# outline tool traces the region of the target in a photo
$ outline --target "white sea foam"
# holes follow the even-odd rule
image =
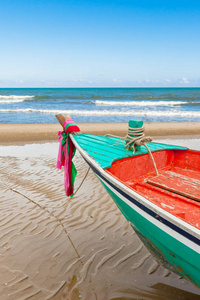
[[[159,110],[154,111],[150,110],[146,111],[142,110],[143,111],[133,111],[135,110],[130,111],[108,110],[51,110],[37,109],[27,108],[25,109],[0,109],[0,112],[5,113],[10,113],[8,112],[17,113],[35,113],[56,114],[69,114],[73,115],[90,116],[103,116],[107,115],[118,116],[149,116],[154,117],[152,116],[161,117],[200,117],[200,111],[180,111],[176,110],[170,111],[157,111]]]
[[[178,106],[187,102],[182,101],[105,101],[97,100],[92,102],[93,103],[100,106]]]
[[[22,102],[26,100],[34,98],[35,96],[24,95],[18,96],[20,95],[10,95],[4,96],[6,95],[0,95],[0,103],[15,103]]]
[[[21,95],[23,96],[15,95],[11,95],[7,96],[3,95],[0,95],[0,99],[27,99],[35,97],[33,94],[33,96],[27,95]]]
[[[24,102],[24,98],[22,101],[22,99],[16,100],[18,99],[15,99],[11,100],[0,100],[0,103],[15,103]]]

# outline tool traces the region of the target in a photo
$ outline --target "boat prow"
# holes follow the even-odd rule
[[[191,150],[184,147],[149,142],[136,148],[134,154],[132,149],[126,149],[124,140],[113,136],[100,136],[81,133],[75,134],[69,133],[72,142],[114,201],[140,238],[157,260],[169,269],[191,281],[195,286],[200,287],[200,222],[199,218],[200,214],[200,151]],[[60,119],[65,120],[65,116]]]

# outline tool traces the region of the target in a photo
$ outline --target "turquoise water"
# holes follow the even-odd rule
[[[140,119],[146,122],[200,122],[200,88],[23,88],[11,88],[9,89],[0,89],[0,123],[56,123],[55,114],[59,113],[70,114],[73,119],[77,122],[127,122],[131,119]]]

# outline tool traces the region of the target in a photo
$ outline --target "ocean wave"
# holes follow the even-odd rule
[[[195,95],[189,96],[182,93],[178,94],[166,93],[168,94],[159,94],[159,95],[144,93],[145,92],[138,93],[140,94],[133,92],[135,93],[126,93],[122,95],[118,95],[114,93],[112,96],[107,95],[103,96],[98,94],[97,95],[93,95],[89,97],[88,98],[89,101],[91,98],[91,101],[100,100],[104,101],[109,100],[113,101],[117,99],[132,101],[146,101],[150,100],[155,101],[159,100],[168,101],[186,101],[184,102],[199,101],[200,99],[200,93],[198,93]]]
[[[16,95],[11,95],[7,96],[3,95],[0,95],[0,99],[27,99],[36,97],[33,95],[34,96],[26,95],[20,95],[22,96]]]
[[[0,109],[0,113],[34,113],[55,114],[68,114],[72,115],[89,116],[106,116],[104,115],[113,116],[147,116],[156,117],[154,116],[161,117],[200,117],[200,111],[174,111],[176,110],[170,111],[154,111],[150,110],[146,111],[134,111],[136,110],[128,111],[121,111],[117,110],[113,111],[109,110],[59,110],[50,110],[26,108],[27,109]]]
[[[135,100],[159,100],[159,99],[175,101],[181,101],[183,100],[188,102],[193,101],[199,100],[200,98],[200,93],[199,93],[195,96],[188,96],[181,93],[182,94],[174,94],[168,93],[170,94],[160,94],[156,96],[157,95],[145,95],[143,94],[135,97]]]
[[[18,96],[20,95],[0,95],[0,103],[15,103],[22,102],[26,100],[34,98],[35,96],[24,95]]]
[[[40,100],[44,99],[48,100],[46,99],[51,99],[52,97],[47,95],[43,96],[39,96],[35,95],[34,97],[33,95],[34,99]]]
[[[18,99],[20,100],[15,99],[13,100],[0,100],[0,103],[16,103],[23,102],[26,100]]]
[[[91,103],[101,106],[180,106],[181,104],[185,104],[185,102],[183,101],[105,101],[97,100],[95,101],[91,101]]]

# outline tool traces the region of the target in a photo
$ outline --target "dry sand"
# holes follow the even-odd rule
[[[19,143],[34,142],[53,141],[57,141],[57,133],[62,127],[58,124],[0,124],[0,143],[5,144],[9,143],[10,144]],[[195,136],[200,135],[200,122],[186,123],[182,123],[178,122],[176,123],[144,123],[146,135],[157,136],[177,136],[184,135],[188,136],[195,135]],[[125,136],[127,131],[127,123],[77,123],[83,133],[89,133],[103,135],[107,133],[119,136]]]

